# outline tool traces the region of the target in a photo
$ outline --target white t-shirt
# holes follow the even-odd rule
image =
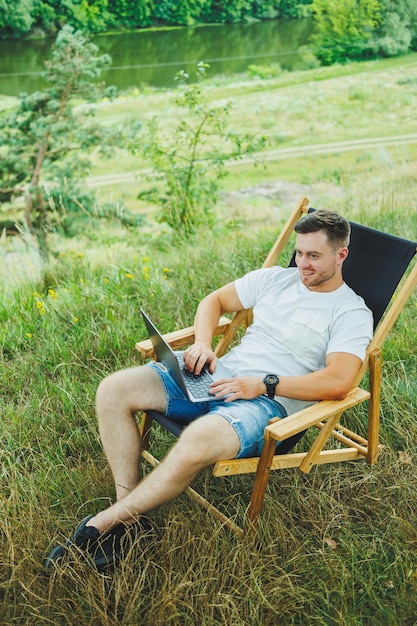
[[[268,373],[286,376],[295,376],[309,373],[325,367],[327,353],[344,352],[355,355],[364,360],[366,350],[373,333],[372,313],[366,306],[364,300],[345,284],[332,292],[318,292],[310,290],[301,283],[298,268],[284,268],[276,267],[256,270],[235,281],[238,297],[245,308],[253,308],[253,321],[239,345],[231,349],[221,360],[233,376],[264,376]],[[276,396],[276,400],[281,403],[289,415],[313,403]]]

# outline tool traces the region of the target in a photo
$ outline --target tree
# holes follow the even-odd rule
[[[33,21],[32,15],[33,7],[33,0],[0,0],[0,32],[7,33],[5,34],[19,35],[27,33],[31,28]]]
[[[214,21],[223,23],[228,22],[238,22],[242,21],[243,17],[251,14],[251,0],[231,0],[228,2],[224,2],[221,0],[214,0],[206,6],[207,18]]]
[[[363,59],[366,48],[370,48],[372,37],[380,22],[381,14],[381,4],[379,0],[313,0],[311,7],[313,12],[316,29],[316,34],[311,38],[316,48],[315,54],[323,64],[344,63],[349,59]]]
[[[205,95],[200,82],[189,85],[187,73],[181,72],[177,75],[180,85],[175,100],[178,110],[178,124],[172,129],[164,130],[157,117],[145,124],[137,139],[132,145],[132,151],[141,153],[152,161],[155,172],[164,183],[165,193],[156,197],[161,206],[161,220],[167,223],[179,237],[186,237],[193,233],[199,226],[210,226],[213,222],[214,216],[213,212],[218,198],[220,180],[228,174],[226,166],[228,161],[239,159],[260,149],[265,143],[265,137],[256,137],[250,133],[245,134],[234,132],[230,127],[228,121],[231,104],[211,104]],[[199,62],[197,77],[203,76],[208,66]]]
[[[62,4],[64,9],[70,19],[70,22],[75,28],[85,30],[88,32],[99,32],[105,30],[109,19],[108,4],[108,0],[68,0]]]
[[[377,54],[385,56],[393,56],[407,53],[412,48],[416,49],[417,39],[417,3],[413,0],[397,0],[394,2],[391,0],[381,0],[382,8],[382,15],[381,24],[376,37],[373,43],[373,48]]]
[[[80,102],[93,102],[107,93],[102,83],[97,82],[102,69],[111,63],[109,55],[99,55],[97,47],[88,41],[82,33],[66,26],[59,33],[53,48],[51,60],[46,62],[44,77],[48,86],[45,90],[21,95],[17,108],[0,118],[0,145],[4,146],[0,168],[0,201],[9,201],[17,197],[24,197],[24,220],[29,231],[37,237],[42,254],[47,255],[46,237],[48,231],[69,211],[79,209],[77,179],[84,177],[87,170],[88,160],[83,152],[93,145],[105,145],[113,140],[110,133],[93,122],[94,111],[91,107],[81,106]]]
[[[137,27],[144,27],[152,24],[152,18],[155,7],[155,3],[154,0],[143,0],[139,2],[136,0],[113,0],[109,9],[110,14],[111,12],[111,22],[115,25],[122,25],[131,29]]]

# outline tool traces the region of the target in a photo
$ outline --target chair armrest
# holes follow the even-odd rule
[[[282,441],[318,423],[361,403],[370,398],[370,393],[358,387],[355,387],[350,390],[345,399],[341,400],[324,400],[310,406],[300,411],[282,419],[279,418],[273,419],[265,429],[265,439],[270,440]]]
[[[186,328],[177,330],[163,335],[168,344],[170,345],[173,350],[177,350],[194,343],[194,327],[192,326]],[[149,358],[154,358],[155,356],[151,340],[146,340],[135,343],[135,347],[141,354],[142,358],[146,359]],[[214,332],[214,336],[222,335],[230,324],[231,320],[225,317],[221,317],[218,325]]]

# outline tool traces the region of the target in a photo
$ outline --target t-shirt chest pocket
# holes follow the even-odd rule
[[[285,336],[284,343],[289,350],[296,355],[313,362],[317,363],[324,360],[329,339],[329,319],[323,315],[303,309],[296,309],[293,313]]]

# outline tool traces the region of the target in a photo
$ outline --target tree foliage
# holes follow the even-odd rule
[[[82,33],[67,26],[60,31],[53,48],[51,60],[47,61],[44,76],[48,86],[45,90],[21,96],[17,107],[0,118],[0,144],[4,146],[0,169],[0,201],[9,201],[17,197],[24,197],[25,204],[24,215],[27,229],[38,238],[41,249],[45,253],[47,232],[72,211],[79,210],[82,196],[79,192],[77,180],[82,180],[87,170],[85,150],[93,145],[104,146],[112,141],[111,133],[94,123],[94,112],[92,108],[75,102],[93,102],[108,92],[98,80],[102,68],[108,66],[110,62],[108,55],[99,55],[97,47],[88,41]]]
[[[0,34],[7,36],[29,32],[34,22],[34,0],[0,0]]]
[[[139,2],[136,0],[113,0],[111,8],[109,8],[109,19],[108,26],[120,26],[128,28],[141,27],[146,27],[152,25],[156,2],[153,0],[143,0]]]
[[[312,38],[316,55],[323,64],[344,63],[349,60],[360,60],[366,58],[381,56],[392,56],[405,53],[417,47],[417,3],[413,0],[399,0],[395,2],[391,0],[313,0],[311,5],[315,23],[315,33]]]
[[[381,0],[381,5],[383,17],[377,36],[372,43],[372,49],[378,54],[384,56],[393,56],[406,53],[413,49],[417,50],[417,2],[414,0],[398,0],[394,2],[391,0]]]
[[[190,86],[187,82],[188,76],[182,71],[178,76],[180,84],[174,103],[178,108],[178,123],[175,128],[165,131],[157,116],[144,125],[140,134],[132,147],[133,152],[139,152],[151,160],[155,172],[162,183],[163,191],[153,196],[161,207],[160,217],[162,222],[166,222],[179,237],[186,237],[195,232],[198,227],[213,225],[214,209],[218,199],[219,181],[227,175],[227,162],[253,153],[264,145],[265,137],[256,137],[250,133],[235,133],[229,124],[230,103],[210,103],[198,81]],[[202,63],[198,63],[198,76],[202,76],[208,66]]]
[[[374,31],[379,24],[381,13],[381,6],[379,0],[314,0],[312,5],[317,31],[313,38],[313,42],[316,47],[316,56],[325,64],[331,64],[337,62],[345,63],[347,59],[359,59],[363,57],[364,50],[368,44]]]
[[[63,23],[93,33],[120,27],[132,29],[143,28],[153,25],[191,25],[199,23],[219,23],[238,22],[253,18],[296,17],[302,13],[302,9],[310,4],[312,0],[230,0],[226,2],[218,0],[45,0],[0,0],[0,36],[25,35],[34,28],[41,29],[47,33],[56,32]]]

